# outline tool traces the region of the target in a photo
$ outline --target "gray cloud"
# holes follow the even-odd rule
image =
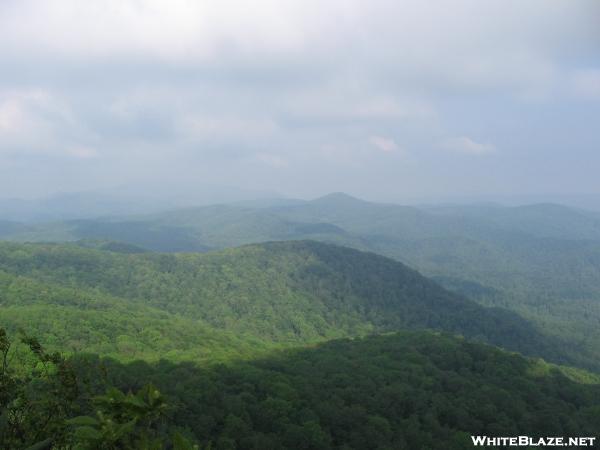
[[[600,143],[591,118],[600,112],[597,51],[600,38],[597,23],[600,8],[596,1],[445,1],[278,1],[100,0],[92,3],[73,0],[10,0],[0,3],[0,185],[6,195],[37,195],[57,190],[81,189],[180,176],[199,177],[209,182],[309,196],[336,189],[389,200],[403,192],[432,195],[446,191],[449,184],[459,193],[507,191],[511,185],[528,192],[548,189],[552,167],[571,167],[576,174],[560,184],[567,190],[599,190],[587,165],[579,164]],[[502,173],[480,178],[491,170],[490,164],[505,164]],[[480,155],[494,152],[495,158],[465,158],[456,153]],[[440,177],[439,163],[455,172]],[[528,166],[548,169],[523,171],[523,160]],[[523,177],[521,186],[513,178]]]
[[[496,149],[494,145],[490,143],[479,143],[470,138],[465,136],[449,138],[441,142],[441,146],[446,149],[454,152],[472,155],[484,155],[496,152]]]

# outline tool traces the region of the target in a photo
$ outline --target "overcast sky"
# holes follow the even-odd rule
[[[139,183],[167,187],[175,178],[251,189],[272,190],[295,197],[311,197],[332,191],[344,191],[370,199],[396,200],[408,197],[495,194],[600,193],[600,2],[572,0],[410,0],[191,1],[182,0],[0,0],[0,196],[30,196]]]

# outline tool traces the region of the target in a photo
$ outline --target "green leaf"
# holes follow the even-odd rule
[[[88,426],[84,426],[76,429],[74,434],[76,438],[81,440],[88,441],[94,441],[102,439],[102,433],[92,427]]]
[[[114,437],[118,439],[134,431],[134,429],[137,421],[138,420],[134,419],[124,424],[119,425],[114,433]]]
[[[128,404],[133,405],[140,408],[148,408],[148,404],[142,400],[142,399],[137,396],[131,396],[127,398],[126,398],[124,402]]]
[[[194,450],[194,448],[192,444],[185,438],[179,433],[175,433],[173,436],[173,449],[176,450]]]
[[[25,449],[28,450],[47,450],[52,448],[52,444],[53,438],[49,438],[37,443]]]
[[[74,418],[66,420],[66,423],[70,425],[81,426],[96,426],[99,424],[98,420],[92,417],[88,416],[79,416]]]

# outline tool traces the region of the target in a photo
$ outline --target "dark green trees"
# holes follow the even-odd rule
[[[165,423],[168,406],[162,394],[153,385],[146,385],[135,394],[126,394],[115,388],[108,388],[104,395],[93,395],[91,386],[84,386],[73,363],[58,353],[48,354],[36,338],[24,336],[16,343],[10,340],[5,330],[0,327],[0,450],[25,449],[29,450],[66,449],[80,450],[157,449],[193,450],[198,448],[176,432],[171,440]],[[101,380],[102,373],[98,371],[92,375]]]

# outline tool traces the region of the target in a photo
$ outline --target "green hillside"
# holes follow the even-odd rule
[[[424,209],[428,212],[449,217],[463,217],[476,220],[498,230],[509,230],[539,237],[566,239],[600,240],[600,216],[595,212],[576,209],[556,204],[545,203],[514,207],[502,207],[497,205],[429,207]]]
[[[222,367],[207,371],[196,371],[193,367],[169,364],[150,366],[140,364],[126,367],[129,377],[119,375],[120,382],[129,389],[139,386],[136,373],[150,373],[150,379],[181,403],[176,421],[188,426],[200,440],[216,443],[218,448],[263,449],[305,448],[310,449],[425,449],[429,448],[462,449],[474,448],[469,435],[508,436],[596,436],[600,419],[600,387],[598,378],[581,373],[566,373],[553,366],[448,336],[419,332],[329,342],[312,349],[293,350],[248,363]]]
[[[266,201],[183,209],[166,213],[120,219],[88,220],[26,226],[22,231],[14,222],[5,228],[4,238],[22,241],[53,241],[102,239],[121,241],[154,251],[204,251],[273,240],[319,240],[381,254],[400,261],[437,280],[445,286],[484,305],[509,309],[533,322],[544,332],[568,342],[573,348],[580,349],[592,360],[600,361],[600,221],[598,214],[551,204],[509,207],[495,205],[412,207],[367,202],[339,193],[311,201],[277,202]]]
[[[5,397],[19,399],[7,409],[19,414],[0,421],[0,449],[19,448],[144,448],[192,450],[190,442],[198,442],[203,449],[316,449],[472,449],[471,436],[530,436],[535,439],[548,436],[595,436],[600,418],[600,379],[597,375],[549,364],[448,335],[421,331],[331,341],[315,346],[277,351],[250,361],[235,361],[206,368],[190,362],[136,362],[125,364],[88,355],[64,361],[58,356],[48,356],[36,341],[27,341],[42,359],[49,359],[57,368],[56,375],[38,375],[34,380],[9,373],[18,389],[0,387],[0,403],[3,419]],[[0,334],[0,348],[5,348],[6,337]]]
[[[600,369],[592,357],[539,330],[532,323],[507,310],[487,307],[447,290],[403,264],[379,255],[315,241],[268,242],[206,253],[151,253],[129,244],[90,240],[69,244],[0,244],[0,330],[0,350],[6,354],[0,375],[0,448],[100,448],[147,448],[191,450],[190,441],[212,449],[310,449],[473,448],[469,435],[593,436],[600,422],[600,377],[572,366]],[[454,287],[478,295],[498,295],[474,283]],[[486,345],[480,341],[571,366],[558,366]],[[38,338],[49,351],[62,351],[69,359],[45,352],[36,339],[17,340],[20,330]]]
[[[177,359],[191,354],[206,359],[210,353],[227,356],[229,352],[252,355],[262,348],[309,343],[335,338],[393,331],[404,327],[438,329],[474,338],[528,354],[593,367],[594,362],[575,352],[569,352],[559,340],[546,338],[528,322],[506,310],[483,307],[472,301],[448,291],[400,263],[377,255],[313,241],[292,241],[253,245],[206,254],[115,253],[70,245],[44,244],[0,244],[0,320],[13,329],[34,325],[32,332],[57,348],[86,350],[129,358],[156,358],[166,353]],[[217,330],[214,337],[208,338],[211,330]]]
[[[0,237],[20,241],[86,241],[118,241],[153,251],[205,251],[274,240],[317,240],[377,253],[400,261],[435,279],[447,288],[487,306],[495,306],[511,310],[531,321],[544,333],[564,341],[592,361],[600,361],[600,221],[598,214],[555,205],[546,204],[517,207],[490,205],[427,207],[411,207],[367,202],[342,194],[332,194],[312,201],[266,201],[183,209],[145,216],[26,225],[12,223],[0,228]]]

